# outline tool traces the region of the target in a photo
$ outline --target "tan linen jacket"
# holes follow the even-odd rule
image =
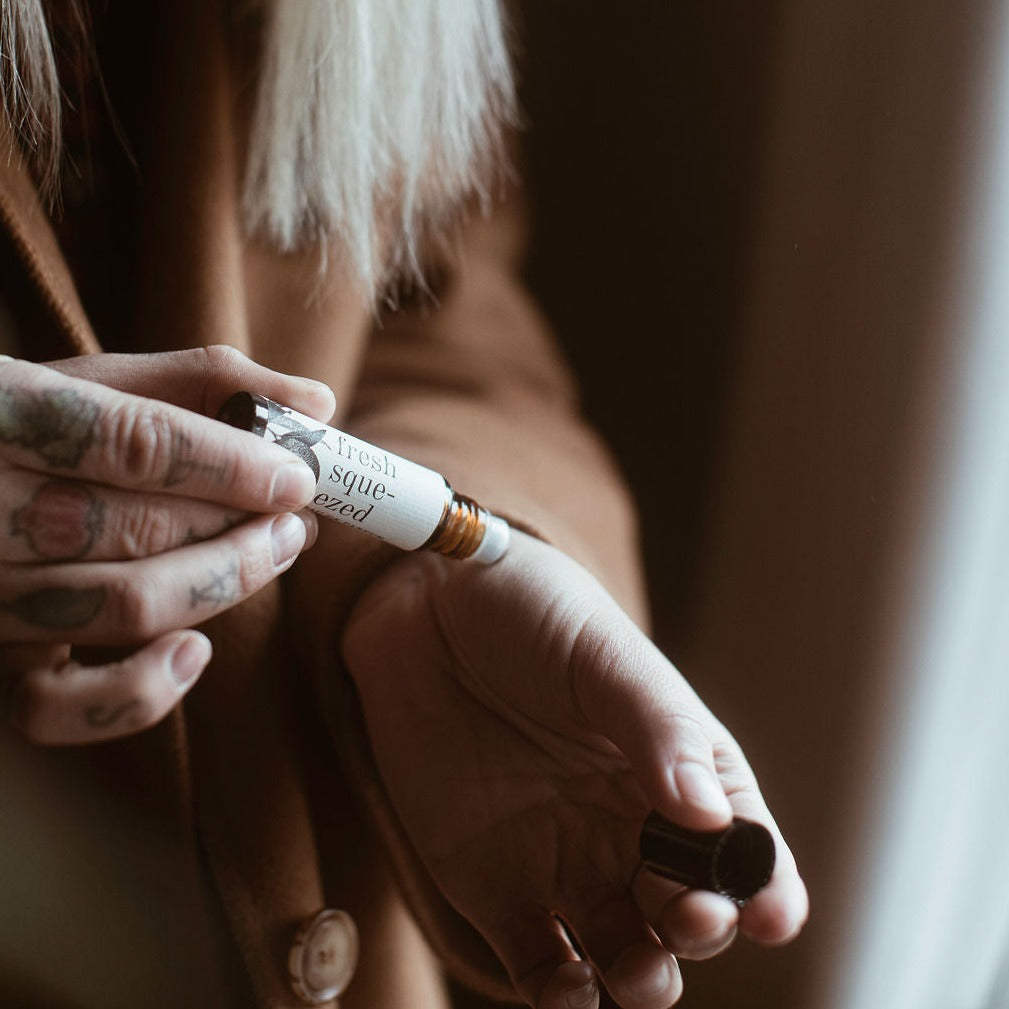
[[[447,1003],[438,960],[463,981],[501,997],[510,991],[499,964],[469,925],[444,904],[412,853],[370,763],[366,734],[338,658],[341,618],[367,581],[395,555],[375,540],[328,525],[288,577],[208,626],[216,657],[189,698],[160,725],[135,737],[98,746],[49,749],[28,745],[7,727],[0,729],[4,816],[0,821],[0,1005],[25,1008],[300,1006],[287,981],[287,955],[298,925],[326,906],[348,910],[361,930],[361,959],[342,1006],[435,1009]],[[336,267],[319,284],[316,254],[282,255],[242,237],[237,209],[244,118],[226,3],[167,3],[159,54],[165,99],[155,108],[157,148],[145,181],[143,286],[136,328],[137,351],[230,344],[273,369],[319,378],[334,387],[341,427],[443,472],[452,484],[569,552],[599,576],[634,617],[644,619],[632,510],[610,460],[579,417],[573,386],[543,322],[517,278],[523,241],[520,202],[514,195],[489,219],[475,219],[464,229],[436,311],[403,310],[376,323],[371,311]],[[0,323],[25,357],[40,359],[101,352],[40,198],[7,137],[0,167]],[[321,623],[297,626],[283,611],[308,598]]]

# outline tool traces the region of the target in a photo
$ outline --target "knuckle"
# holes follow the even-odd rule
[[[678,748],[683,756],[699,751],[704,757],[706,762],[711,760],[712,745],[708,735],[707,729],[702,720],[693,713],[677,709],[666,713],[664,717]]]
[[[247,363],[248,359],[243,353],[233,346],[225,344],[213,344],[202,349],[206,369],[211,374],[229,374]]]
[[[736,765],[726,768],[718,762],[716,756],[716,766],[726,795],[730,797],[749,795],[759,796],[759,791],[752,773],[747,768]]]
[[[678,709],[668,712],[666,718],[677,734],[685,738],[707,738],[706,727],[701,719],[694,713]]]
[[[202,357],[200,366],[203,373],[204,397],[203,412],[207,413],[212,405],[207,399],[212,387],[227,384],[240,383],[240,377],[245,373],[250,362],[246,355],[234,347],[226,344],[215,344],[198,350]]]
[[[140,410],[132,406],[119,408],[110,419],[111,435],[107,442],[108,461],[130,484],[149,485],[163,482],[170,469],[175,437],[171,423],[163,413],[157,410]]]
[[[252,594],[272,579],[274,572],[272,561],[270,555],[270,548],[268,542],[265,548],[252,551],[235,551],[231,561],[232,568],[237,574],[236,582],[238,595],[243,598]]]
[[[137,559],[162,553],[173,548],[179,539],[176,523],[169,508],[165,504],[145,503],[139,510],[128,512],[123,516],[122,527],[119,533],[119,543],[122,553],[129,558]]]
[[[108,587],[108,596],[112,601],[111,611],[115,614],[116,625],[128,639],[144,639],[156,636],[159,629],[159,613],[165,606],[160,606],[155,587],[149,578],[137,574],[129,578],[123,577],[114,580]]]

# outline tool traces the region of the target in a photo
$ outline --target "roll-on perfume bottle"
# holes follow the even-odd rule
[[[470,558],[490,565],[506,553],[511,533],[507,523],[472,500],[456,493],[440,474],[251,392],[238,392],[225,403],[217,416],[221,421],[279,444],[304,460],[315,474],[317,485],[311,509],[319,514],[359,529],[405,550],[427,549],[458,559]]]
[[[771,833],[761,824],[736,817],[727,828],[710,832],[690,830],[678,826],[653,811],[647,818],[640,835],[640,854],[645,867],[658,874],[690,887],[704,889],[720,893],[742,903],[754,895],[770,880],[775,862],[775,844]]]

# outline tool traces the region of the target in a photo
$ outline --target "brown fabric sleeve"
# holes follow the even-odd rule
[[[522,284],[519,274],[525,219],[520,197],[513,194],[491,219],[474,218],[462,234],[443,273],[438,306],[399,312],[381,320],[368,349],[347,425],[356,434],[443,473],[457,491],[471,496],[558,546],[590,569],[637,621],[645,621],[644,595],[638,562],[635,512],[613,463],[597,437],[580,417],[576,388],[545,321]]]

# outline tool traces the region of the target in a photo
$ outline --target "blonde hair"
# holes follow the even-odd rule
[[[28,158],[44,196],[51,201],[57,194],[62,132],[62,110],[56,63],[42,0],[0,0],[0,104],[4,116],[21,148]],[[9,156],[7,152],[0,152],[0,156]]]
[[[418,250],[429,232],[443,230],[466,196],[486,196],[500,164],[502,128],[514,118],[515,99],[505,24],[498,0],[262,0],[264,23],[261,64],[243,187],[242,213],[245,230],[286,251],[315,244],[339,254],[371,297],[395,275],[418,276]],[[60,159],[60,92],[42,0],[3,0],[0,27],[0,92],[5,113],[47,194],[54,194]]]

